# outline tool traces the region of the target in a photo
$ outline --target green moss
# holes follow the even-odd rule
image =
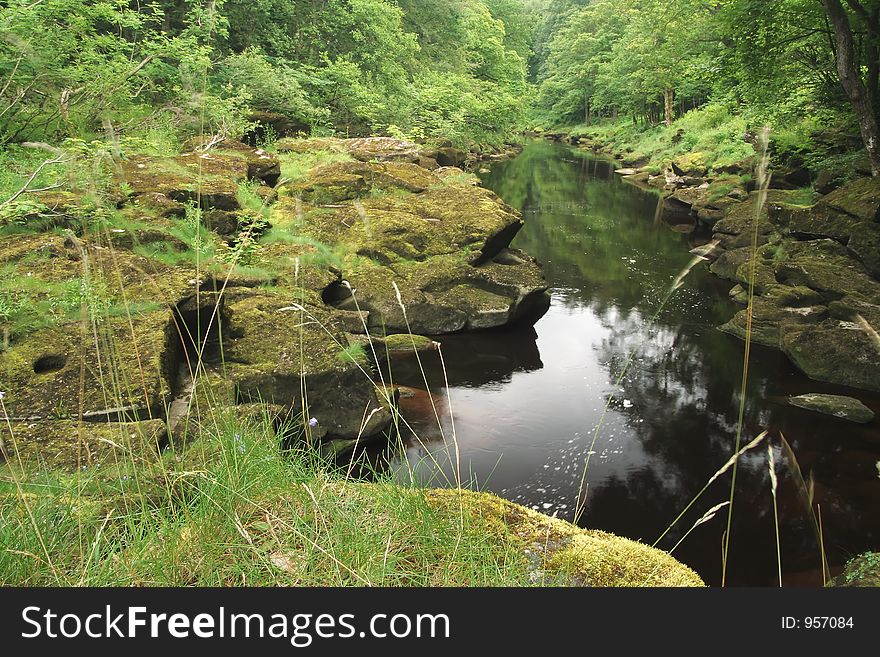
[[[581,529],[567,522],[544,515],[489,494],[457,490],[434,490],[426,493],[433,506],[443,513],[459,513],[461,508],[471,521],[478,522],[494,541],[512,542],[537,562],[532,570],[542,584],[611,587],[672,586],[703,586],[700,577],[666,553],[631,540],[603,532]]]

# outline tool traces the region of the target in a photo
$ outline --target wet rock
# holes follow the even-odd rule
[[[787,241],[783,244],[784,256],[777,267],[776,276],[779,281],[791,285],[805,286],[817,291],[828,301],[851,297],[873,303],[880,299],[880,285],[857,260],[853,259],[845,247],[837,242],[829,239],[805,241]]]
[[[385,348],[392,353],[411,353],[415,351],[435,351],[440,344],[425,336],[409,334],[393,334],[385,336],[382,342]]]
[[[467,158],[467,152],[461,149],[450,146],[438,148],[436,159],[440,166],[444,166],[461,167],[465,162]]]
[[[788,403],[793,406],[829,415],[861,424],[871,423],[875,416],[874,412],[857,399],[850,397],[835,395],[815,393],[810,393],[789,398]]]
[[[814,325],[827,316],[827,309],[823,306],[790,307],[771,297],[756,296],[753,301],[751,331],[751,340],[756,343],[775,348],[779,347],[781,333],[793,325]],[[744,340],[746,336],[748,324],[748,310],[741,310],[730,321],[719,327],[721,331],[731,334]]]
[[[537,263],[523,252],[517,252],[521,265],[504,265],[492,262],[474,267],[455,255],[435,256],[422,262],[398,263],[388,266],[363,264],[344,273],[356,296],[341,297],[335,301],[336,305],[351,309],[356,297],[358,307],[369,311],[369,325],[372,329],[434,335],[470,330],[493,328],[519,322],[535,322],[549,307],[546,282]]]

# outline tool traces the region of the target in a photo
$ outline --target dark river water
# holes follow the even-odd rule
[[[454,483],[458,466],[463,482],[560,518],[573,519],[583,478],[589,484],[580,525],[600,529],[652,544],[734,452],[740,397],[744,343],[715,329],[738,309],[726,297],[731,284],[710,275],[705,263],[697,265],[657,315],[675,277],[692,259],[688,252],[701,238],[656,218],[658,196],[619,181],[611,163],[570,147],[540,141],[528,144],[521,155],[482,174],[483,183],[523,213],[526,224],[513,243],[542,262],[553,300],[549,311],[533,328],[441,337],[445,374],[437,355],[422,358],[426,377],[410,355],[393,364],[395,383],[432,392],[414,392],[402,402],[402,411],[415,433],[384,456],[400,479],[434,486]],[[779,476],[778,507],[784,585],[821,586],[822,572],[819,541],[790,462],[780,447],[780,433],[790,442],[804,477],[814,481],[814,502],[820,507],[825,550],[832,575],[855,553],[880,547],[880,430],[877,423],[861,426],[783,405],[784,396],[809,392],[852,393],[880,412],[880,395],[815,383],[798,373],[780,353],[759,347],[752,350],[745,408],[744,443],[768,429]],[[766,442],[740,460],[732,517],[727,581],[728,585],[777,585],[777,554]],[[672,553],[713,585],[721,582],[721,551],[727,508],[694,529]],[[729,499],[730,472],[717,479],[657,546],[670,550],[708,509]]]

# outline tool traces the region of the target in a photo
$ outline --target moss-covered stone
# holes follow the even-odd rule
[[[227,376],[235,382],[238,398],[249,401],[277,403],[291,409],[291,414],[317,418],[320,433],[341,438],[365,438],[379,433],[390,421],[390,415],[379,401],[369,371],[364,371],[363,364],[342,356],[349,343],[331,311],[317,305],[299,305],[296,294],[253,290],[240,290],[232,293],[226,305],[228,315],[224,350]]]
[[[788,403],[793,406],[829,415],[854,422],[863,424],[871,422],[875,416],[874,412],[857,399],[845,396],[815,393],[810,393],[789,398]]]
[[[472,329],[492,328],[540,315],[547,307],[546,284],[539,266],[531,259],[520,252],[520,264],[500,264],[492,262],[476,267],[466,264],[457,256],[437,256],[422,262],[396,263],[389,267],[376,264],[362,264],[343,274],[355,291],[355,297],[342,297],[335,302],[345,308],[353,308],[356,297],[358,307],[369,312],[369,326],[391,332],[397,331],[433,335]]]
[[[862,223],[855,227],[851,233],[847,245],[849,251],[856,256],[875,279],[880,279],[880,224],[874,223]]]
[[[280,162],[278,157],[264,150],[252,147],[242,142],[231,140],[223,140],[217,143],[212,136],[202,136],[188,140],[183,144],[182,151],[185,155],[189,153],[219,155],[245,161],[247,165],[247,179],[257,181],[262,181],[272,187],[278,182],[281,174]]]
[[[823,306],[791,307],[771,297],[756,296],[753,300],[751,330],[751,338],[752,342],[775,348],[779,348],[781,331],[792,325],[811,325],[816,324],[827,316],[827,309]],[[748,309],[744,309],[736,314],[731,320],[719,327],[721,331],[730,334],[745,340],[748,326]]]
[[[431,339],[425,336],[412,334],[393,334],[385,336],[382,340],[384,347],[391,353],[397,352],[432,351],[437,349],[438,343]]]
[[[833,240],[826,239],[807,241],[785,241],[785,257],[776,268],[777,279],[790,285],[801,285],[818,291],[829,301],[849,296],[871,302],[880,301],[880,282],[874,279],[860,263],[852,258],[844,246]]]
[[[423,192],[431,186],[439,183],[438,179],[427,170],[414,164],[398,163],[369,163],[357,162],[340,162],[313,168],[305,180],[288,185],[289,194],[315,204],[329,204],[399,190],[415,193]]]
[[[842,212],[865,221],[880,221],[880,180],[874,177],[858,179],[833,191],[824,197],[817,203],[816,208],[821,210],[827,208]]]
[[[276,148],[280,153],[288,152],[303,153],[325,150],[346,153],[355,159],[364,162],[415,162],[419,157],[419,146],[405,140],[387,137],[369,137],[350,139],[328,138],[320,138],[300,140],[296,139],[281,139],[276,144]]]
[[[871,335],[860,324],[834,319],[827,319],[814,326],[788,326],[781,331],[780,342],[783,352],[809,377],[816,380],[870,390],[880,390],[880,348],[875,337]]]
[[[831,586],[858,587],[880,587],[880,552],[866,552],[855,557],[847,562],[845,569],[841,574],[832,580]]]
[[[292,222],[292,216],[301,213],[301,228],[304,233],[322,243],[338,246],[385,264],[401,260],[421,260],[427,257],[471,251],[471,262],[489,259],[508,244],[522,225],[520,216],[490,191],[470,186],[444,182],[432,173],[413,165],[389,164],[341,163],[313,170],[308,179],[292,189],[311,202],[344,203],[336,212],[302,212],[295,198],[283,199],[274,211],[279,223]],[[342,202],[361,197],[358,204]],[[401,192],[373,194],[376,190],[383,192]]]
[[[666,553],[637,542],[600,531],[582,529],[565,521],[547,516],[489,494],[453,489],[426,491],[429,502],[441,513],[466,513],[471,520],[483,525],[489,539],[518,545],[530,563],[532,582],[548,585],[609,587],[684,586],[690,587],[704,586],[698,575]]]
[[[237,210],[240,206],[237,197],[239,183],[248,180],[248,163],[245,158],[208,152],[187,154],[174,157],[133,156],[123,162],[119,171],[114,178],[115,185],[125,190],[129,196],[149,206],[157,205],[168,214],[168,202],[182,204],[193,201],[203,208],[214,208],[224,210]]]
[[[111,319],[94,326],[89,322],[68,324],[41,329],[23,337],[0,355],[0,388],[6,392],[5,406],[10,416],[18,418],[73,418],[81,413],[96,417],[108,416],[114,419],[160,417],[170,396],[172,376],[170,351],[175,343],[174,326],[171,310],[140,314],[132,323],[127,318]]]
[[[21,463],[30,471],[43,469],[69,471],[83,469],[138,466],[157,461],[166,435],[165,423],[160,420],[136,422],[82,422],[55,420],[44,421],[14,422],[0,430],[7,462]]]

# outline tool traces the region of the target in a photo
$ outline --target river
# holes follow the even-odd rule
[[[706,263],[696,265],[664,306],[672,282],[691,261],[690,248],[706,240],[683,226],[670,226],[655,216],[659,195],[619,181],[611,162],[567,146],[535,140],[518,157],[481,174],[482,183],[524,214],[525,226],[512,244],[542,262],[553,299],[549,312],[532,328],[440,337],[443,356],[403,357],[393,363],[394,382],[433,393],[414,392],[402,401],[402,412],[414,430],[383,456],[400,480],[427,485],[454,484],[458,468],[463,483],[570,521],[586,483],[585,507],[578,524],[653,543],[733,453],[736,439],[744,343],[715,329],[737,310],[726,294],[732,284],[709,274]],[[790,442],[804,479],[813,481],[814,501],[820,508],[825,552],[833,575],[856,553],[880,547],[880,438],[877,423],[861,426],[784,405],[785,396],[810,392],[852,393],[880,412],[880,396],[809,381],[776,351],[755,346],[752,352],[745,405],[743,443],[767,429],[779,476],[778,505],[781,557],[784,585],[819,586],[823,582],[819,541],[791,463],[781,448],[780,433]],[[733,506],[727,584],[769,587],[778,583],[775,523],[766,442],[740,459]],[[721,582],[721,547],[728,516],[725,506],[712,518],[696,526],[672,553],[713,585]],[[657,546],[671,550],[710,508],[730,500],[730,470],[714,482]]]

